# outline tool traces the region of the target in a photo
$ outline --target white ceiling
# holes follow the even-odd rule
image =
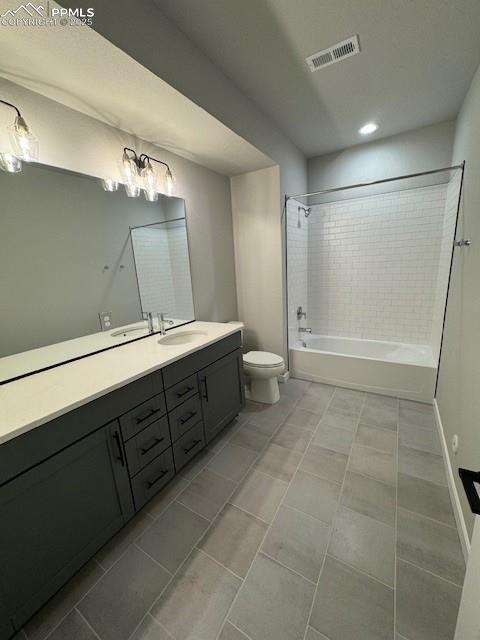
[[[273,165],[273,161],[209,114],[94,31],[87,27],[66,28],[59,26],[22,28],[0,27],[0,75],[14,82],[76,110],[144,139],[226,175],[233,175]],[[0,0],[0,14],[19,5],[18,0]]]
[[[480,60],[480,0],[152,0],[245,93],[259,105],[308,156],[326,153],[366,141],[358,133],[358,128],[371,119],[378,122],[380,128],[370,139],[383,137],[429,124],[452,119],[456,116]],[[305,63],[305,57],[357,33],[360,34],[361,54],[311,74]]]

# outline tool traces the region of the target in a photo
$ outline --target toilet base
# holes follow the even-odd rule
[[[280,395],[277,377],[276,376],[266,379],[256,379],[252,377],[250,381],[249,395],[249,399],[255,402],[269,404],[273,404],[279,401]]]

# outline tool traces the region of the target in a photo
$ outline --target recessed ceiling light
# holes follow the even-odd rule
[[[370,122],[371,123],[367,123],[359,129],[359,133],[362,135],[367,135],[371,134],[377,130],[378,129],[378,125],[376,123]]]

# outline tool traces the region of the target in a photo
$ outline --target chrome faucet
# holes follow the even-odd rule
[[[164,313],[162,312],[158,313],[159,330],[161,334],[162,335],[166,335],[166,328],[165,330],[166,321],[164,317]]]
[[[297,314],[297,319],[299,322],[302,318],[306,319],[306,311],[303,311],[302,305],[297,308],[296,316]]]
[[[154,333],[153,314],[152,312],[142,312],[142,315],[145,320],[147,320],[148,326],[148,331],[150,334]]]

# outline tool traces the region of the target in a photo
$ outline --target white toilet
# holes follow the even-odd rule
[[[279,400],[280,396],[277,376],[281,375],[285,369],[285,364],[283,358],[275,354],[261,351],[251,351],[243,355],[244,370],[245,374],[249,376],[251,381],[249,391],[249,399],[255,402],[270,404],[274,404]]]

